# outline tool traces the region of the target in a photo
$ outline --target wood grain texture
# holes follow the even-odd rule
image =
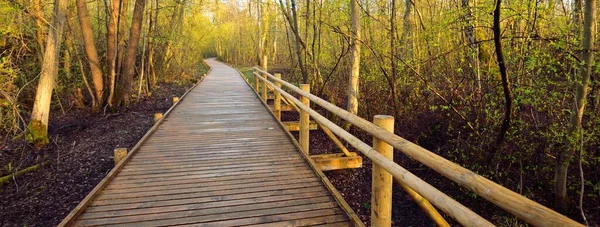
[[[206,60],[212,70],[202,82],[176,103],[177,107],[161,119],[160,126],[141,144],[135,154],[128,155],[126,163],[121,163],[119,171],[114,174],[100,190],[95,190],[86,205],[62,222],[70,226],[101,226],[105,225],[138,226],[191,225],[211,226],[269,225],[276,226],[320,225],[353,226],[350,218],[321,180],[322,176],[315,172],[294,144],[292,140],[235,69],[214,60]]]

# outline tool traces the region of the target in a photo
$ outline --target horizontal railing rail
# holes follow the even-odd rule
[[[374,124],[297,87],[286,81],[278,78],[259,68],[255,67],[259,74],[255,74],[256,78],[265,84],[271,87],[319,123],[327,127],[335,134],[346,141],[377,165],[389,172],[395,179],[421,195],[435,206],[451,216],[461,224],[467,226],[494,226],[491,223],[472,211],[378,152],[370,146],[326,118],[269,80],[273,81],[286,87],[303,98],[307,99],[370,134],[374,137],[385,142],[410,157],[434,170],[447,178],[472,191],[510,213],[530,224],[538,226],[583,226],[583,225],[559,213],[521,195],[444,158]],[[266,86],[263,86],[263,96],[266,101]]]

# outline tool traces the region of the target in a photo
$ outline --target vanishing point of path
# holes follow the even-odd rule
[[[208,62],[212,70],[201,83],[188,93],[166,117],[158,128],[126,162],[102,190],[94,190],[87,207],[80,205],[63,224],[79,226],[111,225],[134,226],[168,226],[175,225],[220,226],[266,225],[279,226],[313,225],[344,226],[351,225],[348,214],[342,210],[319,176],[308,163],[289,137],[236,70],[210,58]]]

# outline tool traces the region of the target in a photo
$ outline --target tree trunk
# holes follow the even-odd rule
[[[143,21],[143,16],[146,0],[136,0],[133,15],[132,25],[130,30],[129,43],[127,47],[126,54],[121,72],[119,83],[120,86],[115,95],[116,103],[117,104],[127,105],[129,101],[129,97],[131,89],[131,84],[135,71],[135,64],[138,46],[140,40],[142,23]]]
[[[573,113],[571,116],[568,137],[566,140],[570,147],[560,152],[557,159],[557,163],[555,175],[555,195],[557,204],[559,209],[564,212],[569,209],[569,199],[567,193],[567,181],[568,167],[574,153],[579,147],[577,141],[580,141],[580,130],[582,130],[582,120],[586,103],[586,97],[588,92],[593,62],[593,42],[596,31],[595,27],[596,5],[596,0],[585,0],[583,35],[582,44],[583,48],[582,61],[580,65],[579,72],[582,81],[575,81],[576,93],[573,108]]]
[[[264,70],[268,70],[263,66],[263,47],[261,26],[262,22],[262,13],[261,4],[262,6],[261,0],[257,0],[256,4],[257,16],[257,29],[256,34],[257,32],[257,41],[256,39],[257,45],[257,62],[260,67]]]
[[[68,2],[67,0],[55,0],[54,5],[53,22],[49,32],[45,48],[44,57],[41,68],[40,77],[37,88],[31,119],[28,126],[27,136],[27,140],[31,143],[39,145],[47,145],[50,141],[47,132],[52,93],[54,88],[55,81],[58,73],[58,63],[62,39],[62,35],[66,18]]]
[[[44,50],[44,40],[45,26],[43,21],[44,17],[43,9],[42,8],[41,4],[41,0],[33,0],[32,4],[33,6],[32,12],[35,16],[36,30],[36,39],[39,50],[37,53],[40,64],[43,62]]]
[[[110,17],[109,24],[107,30],[107,67],[110,81],[109,82],[109,95],[107,101],[108,106],[111,108],[113,107],[113,99],[115,91],[116,76],[117,46],[118,45],[117,36],[119,21],[119,15],[121,0],[111,0],[109,12],[110,12]]]
[[[294,35],[295,41],[294,49],[297,56],[297,61],[302,75],[303,81],[305,84],[309,83],[308,76],[304,63],[302,55],[303,50],[305,50],[305,45],[302,40],[299,32],[298,21],[296,6],[296,0],[285,1],[288,5],[291,2],[291,8],[290,5],[285,6],[282,0],[279,0],[280,6],[283,13],[291,28]],[[292,10],[289,13],[289,7]]]
[[[411,0],[405,0],[405,10],[403,18],[404,28],[404,29],[401,40],[402,40],[405,54],[410,57],[413,58],[413,42],[411,37],[412,27],[413,22],[411,17],[412,5]]]
[[[84,45],[86,54],[91,71],[93,85],[95,89],[96,105],[92,107],[94,111],[98,111],[103,103],[103,79],[102,70],[100,64],[100,59],[97,52],[95,45],[93,32],[90,20],[89,14],[85,0],[76,0],[79,21],[83,38]]]
[[[487,163],[490,164],[499,149],[501,149],[502,144],[507,131],[510,125],[511,118],[512,102],[512,97],[509,79],[507,75],[507,71],[503,54],[503,51],[501,43],[501,29],[500,25],[501,13],[501,0],[496,0],[496,5],[494,10],[493,19],[493,25],[494,41],[495,47],[499,70],[501,77],[502,84],[504,97],[505,101],[505,107],[504,116],[502,122],[495,144],[492,148],[490,153],[487,159]]]
[[[125,54],[125,50],[127,35],[126,36],[127,24],[128,10],[129,0],[120,0],[121,5],[119,9],[118,26],[117,36],[118,38],[117,51],[116,68],[115,68],[118,81],[120,78]],[[117,83],[115,91],[116,93],[119,85]]]
[[[359,7],[358,0],[351,0],[351,19],[352,23],[351,64],[351,72],[349,78],[348,89],[348,93],[347,110],[351,113],[358,114],[358,108],[359,82],[360,60],[360,20]]]
[[[390,57],[391,77],[392,77],[390,86],[391,90],[392,103],[394,111],[394,117],[398,119],[398,106],[396,98],[397,98],[397,87],[396,82],[397,78],[396,57],[395,59],[396,51],[396,42],[395,44],[396,36],[396,0],[391,1],[390,24]]]
[[[477,97],[479,98],[482,92],[481,76],[480,72],[479,51],[479,46],[477,43],[477,38],[475,34],[475,29],[473,23],[473,17],[471,8],[469,5],[469,0],[462,0],[461,6],[464,12],[464,32],[466,40],[471,50],[468,56],[471,61],[471,68],[473,72],[476,84],[477,90]]]

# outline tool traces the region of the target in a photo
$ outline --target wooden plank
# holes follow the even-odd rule
[[[300,123],[297,121],[285,121],[281,123],[283,123],[288,131],[299,131],[300,129]],[[318,128],[318,126],[316,122],[312,121],[310,121],[309,126],[309,130],[317,130]]]
[[[298,190],[290,193],[274,191],[240,194],[225,195],[206,197],[195,197],[180,199],[174,199],[159,201],[153,201],[149,202],[147,201],[135,203],[119,204],[92,206],[88,207],[88,213],[122,210],[134,210],[158,207],[168,207],[191,204],[196,204],[227,201],[234,201],[246,199],[265,198],[280,196],[283,198],[292,198],[305,196],[314,196],[327,197],[327,192],[322,188],[319,190]]]
[[[283,104],[285,105],[281,105],[281,111],[283,112],[287,112],[294,111],[296,110],[292,107],[294,106]],[[274,107],[273,105],[269,105],[269,109],[272,111],[274,111]]]
[[[303,199],[326,197],[320,192],[309,192],[305,193],[288,195],[282,195],[244,199],[223,201],[196,203],[188,203],[179,205],[146,207],[134,209],[129,209],[99,210],[95,210],[96,207],[88,207],[82,219],[92,219],[112,217],[125,216],[162,213],[191,210],[202,209],[212,209],[220,207],[224,207],[241,205],[254,204],[286,200],[290,200],[298,198]]]
[[[148,180],[153,179],[170,177],[185,176],[205,174],[220,173],[220,174],[232,172],[242,172],[256,170],[262,170],[277,169],[273,166],[259,166],[255,167],[245,167],[233,169],[215,170],[199,172],[200,173],[192,172],[181,172],[173,173],[157,174],[145,176],[146,175],[136,176],[119,176],[119,180],[142,180],[140,179]],[[303,163],[299,162],[292,165],[295,167],[302,167],[306,165]]]
[[[261,178],[239,179],[227,181],[218,181],[206,183],[206,182],[200,185],[196,182],[190,183],[172,183],[165,185],[150,187],[128,188],[105,188],[104,193],[137,193],[154,191],[171,190],[177,189],[196,188],[202,188],[218,186],[230,185],[241,184],[258,183],[275,182],[283,180],[304,179],[310,179],[310,174],[295,174],[288,176],[280,176],[265,178]]]
[[[184,194],[189,193],[202,192],[224,190],[230,190],[243,188],[248,187],[263,187],[281,185],[287,184],[302,183],[308,183],[315,182],[315,178],[306,178],[302,179],[294,179],[278,181],[268,182],[262,182],[250,183],[242,185],[239,184],[235,185],[227,185],[217,186],[209,188],[199,187],[188,188],[178,189],[173,189],[161,191],[152,191],[132,193],[122,193],[112,192],[109,194],[103,195],[103,199],[114,199],[131,198],[151,196],[165,195]]]
[[[301,192],[320,191],[325,189],[319,183],[297,183],[293,184],[278,185],[267,188],[263,186],[255,187],[246,187],[239,189],[227,191],[196,192],[192,193],[173,195],[169,195],[145,197],[129,198],[124,198],[109,200],[105,200],[102,198],[102,194],[95,200],[91,204],[91,206],[111,205],[122,204],[136,203],[160,201],[164,201],[200,197],[223,196],[227,195],[261,193],[266,193],[273,192],[277,194],[296,193]]]
[[[321,216],[312,218],[307,218],[292,220],[273,222],[267,224],[263,223],[254,225],[248,225],[247,227],[252,226],[259,227],[257,226],[266,227],[274,227],[285,226],[289,227],[300,226],[312,226],[316,225],[337,226],[350,226],[348,222],[349,218],[345,215],[329,215],[325,216]],[[332,225],[338,223],[343,225]]]
[[[314,161],[318,168],[322,171],[327,171],[343,169],[354,168],[361,168],[362,166],[362,157],[358,156],[353,156],[349,157],[343,156],[345,157],[337,157],[317,158],[313,158]]]
[[[238,219],[202,224],[194,224],[190,226],[231,226],[246,225],[266,223],[297,219],[303,217],[303,218],[318,217],[328,215],[334,215],[344,213],[339,208],[329,209],[318,209],[321,208],[333,208],[335,203],[321,203],[319,204],[313,204],[309,206],[302,206],[274,209],[255,211],[257,217]],[[251,216],[246,214],[244,215]]]
[[[166,168],[154,169],[133,169],[125,168],[122,172],[121,176],[152,175],[157,175],[173,173],[188,172],[200,172],[208,170],[214,171],[215,170],[226,169],[230,170],[232,169],[253,167],[268,166],[273,166],[277,164],[284,165],[289,164],[302,163],[302,160],[291,158],[292,159],[288,159],[269,161],[249,163],[233,163],[214,166],[209,165],[207,166],[196,167],[180,168],[172,168],[164,169]]]
[[[274,173],[292,171],[303,171],[309,169],[303,169],[299,170],[296,166],[284,166],[279,168],[273,168],[253,170],[242,171],[224,172],[200,173],[195,173],[184,175],[174,176],[164,179],[153,178],[149,179],[140,179],[136,178],[128,179],[122,179],[118,176],[119,179],[115,181],[111,182],[111,185],[127,185],[143,183],[162,182],[168,182],[173,181],[184,180],[188,179],[192,180],[208,178],[223,176],[240,176],[249,174],[264,173]]]
[[[166,219],[154,220],[150,222],[143,222],[131,223],[115,226],[164,226],[179,225],[202,226],[237,226],[264,223],[294,219],[301,217],[318,217],[320,216],[342,214],[341,210],[334,208],[338,205],[330,201],[323,203],[313,203],[313,204],[271,208],[238,212],[225,213],[197,216],[191,216],[174,219]]]
[[[340,157],[348,156],[345,154],[346,153],[336,153],[334,154],[328,154],[310,155],[310,156],[314,161],[314,159],[323,158]],[[357,156],[357,153],[353,152],[350,152],[351,155],[348,155],[351,156]]]
[[[131,223],[137,225],[151,226],[157,224],[152,222],[156,220],[163,220],[180,218],[215,214],[240,212],[252,210],[257,210],[271,208],[276,208],[310,204],[315,203],[332,201],[330,198],[322,197],[321,198],[307,199],[287,200],[265,203],[252,204],[214,208],[210,209],[190,210],[178,212],[161,213],[157,214],[151,214],[132,216],[124,216],[94,219],[84,219],[76,224],[84,226],[88,226],[116,224],[126,224]]]

